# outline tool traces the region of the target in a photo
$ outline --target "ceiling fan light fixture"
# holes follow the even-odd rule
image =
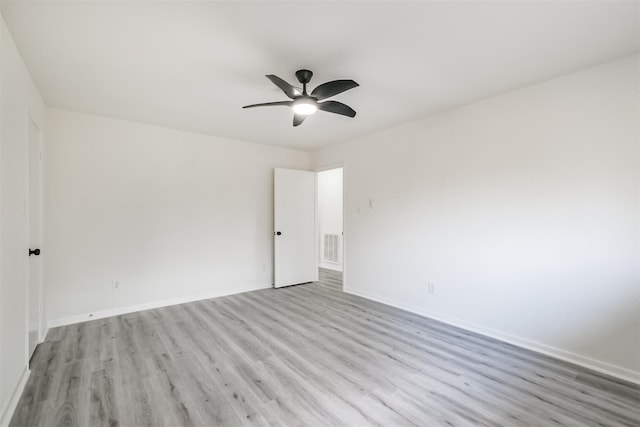
[[[243,106],[242,108],[248,108],[270,106],[286,106],[292,108],[294,112],[293,122],[293,126],[296,127],[302,124],[307,116],[314,114],[318,110],[341,115],[352,118],[356,116],[356,111],[347,105],[340,102],[326,99],[332,97],[345,91],[359,86],[358,83],[352,80],[336,80],[324,83],[316,87],[309,94],[307,91],[307,85],[310,81],[313,74],[310,70],[301,69],[295,73],[298,80],[302,85],[302,89],[293,86],[278,76],[271,74],[265,76],[287,96],[291,100],[252,104]]]
[[[318,108],[315,101],[311,99],[307,98],[302,98],[295,101],[292,107],[295,113],[301,115],[310,115],[316,112]]]

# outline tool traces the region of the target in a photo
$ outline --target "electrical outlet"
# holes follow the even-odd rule
[[[374,207],[374,199],[372,198],[370,198],[368,202],[370,210],[371,209],[375,208]]]
[[[429,282],[427,286],[428,293],[434,295],[436,294],[436,287],[434,283]]]
[[[112,291],[118,291],[120,288],[120,282],[118,280],[114,280],[113,282],[112,280]]]

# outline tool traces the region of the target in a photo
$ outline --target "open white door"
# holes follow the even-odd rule
[[[31,357],[37,345],[40,341],[42,308],[42,298],[41,275],[40,252],[41,232],[40,228],[41,214],[40,192],[41,188],[40,174],[41,170],[40,145],[40,130],[28,119],[28,157],[29,179],[28,183],[29,199],[29,259],[28,322],[29,326],[28,335],[28,345],[29,357]]]
[[[317,280],[317,271],[315,245],[315,201],[316,197],[315,172],[285,169],[274,169],[274,288],[309,282]]]

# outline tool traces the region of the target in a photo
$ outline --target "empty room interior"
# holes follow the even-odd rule
[[[0,426],[640,426],[640,1],[51,1],[1,0],[0,13]]]

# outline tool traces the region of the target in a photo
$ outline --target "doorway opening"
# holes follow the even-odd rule
[[[344,230],[343,221],[344,215],[343,192],[343,166],[322,170],[317,173],[317,210],[318,250],[319,282],[342,290],[343,286],[344,254]]]

